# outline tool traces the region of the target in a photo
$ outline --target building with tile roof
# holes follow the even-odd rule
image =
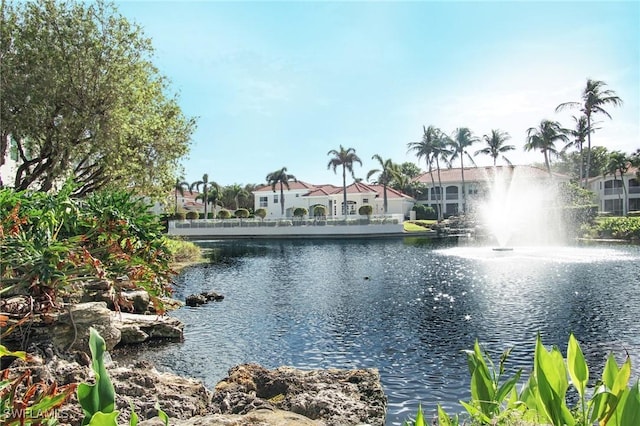
[[[271,185],[265,185],[258,188],[253,192],[255,209],[264,208],[267,212],[266,218],[276,219],[286,217],[292,217],[295,209],[301,207],[305,208],[312,214],[314,207],[320,205],[326,208],[329,217],[343,217],[343,187],[329,184],[314,185],[301,181],[296,182],[289,182],[289,188],[284,187],[284,216],[282,211],[279,185],[273,191]],[[347,206],[346,210],[348,215],[358,215],[359,208],[364,205],[370,205],[373,210],[373,215],[384,215],[384,186],[356,182],[346,187],[347,199]],[[400,214],[407,216],[415,203],[415,199],[397,190],[387,187],[387,197],[388,203],[387,214]]]

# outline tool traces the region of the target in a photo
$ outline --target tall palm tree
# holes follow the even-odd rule
[[[546,167],[551,177],[550,155],[558,155],[558,151],[555,146],[555,141],[560,141],[565,143],[569,140],[565,131],[558,122],[544,119],[542,120],[537,128],[532,127],[527,130],[527,141],[524,146],[524,151],[539,150],[543,153]]]
[[[467,150],[471,145],[479,140],[477,137],[473,136],[469,128],[463,127],[456,129],[450,143],[453,152],[449,160],[452,161],[459,157],[461,166],[462,190],[462,195],[463,213],[466,213],[466,196],[464,172],[464,158],[466,155],[473,165],[475,164],[472,157],[468,154]]]
[[[508,151],[515,150],[515,145],[506,145],[506,143],[511,137],[509,134],[498,129],[492,129],[490,135],[483,135],[483,139],[486,143],[486,147],[475,152],[474,156],[481,154],[488,155],[493,158],[493,165],[495,168],[499,155],[509,165],[511,165],[510,160],[503,154]]]
[[[223,189],[217,185],[212,185],[208,190],[206,194],[202,193],[195,197],[195,200],[202,200],[205,205],[205,218],[207,218],[206,211],[206,207],[208,204],[212,204],[212,214],[214,218],[216,215],[216,206],[221,205],[222,207],[221,197]]]
[[[190,189],[190,187],[189,183],[185,181],[181,181],[177,176],[174,187],[174,198],[175,204],[174,214],[177,214],[178,208],[178,194],[180,194],[183,198],[184,194],[184,190],[186,189]],[[190,192],[192,193],[191,189]]]
[[[611,115],[603,108],[608,105],[618,106],[623,104],[622,99],[617,96],[613,90],[605,89],[606,83],[598,80],[587,79],[586,86],[582,93],[582,98],[580,102],[567,102],[560,104],[556,107],[556,112],[560,111],[566,108],[578,108],[586,118],[588,130],[592,128],[592,116],[595,114],[603,114],[611,119]],[[588,148],[586,165],[585,180],[589,178],[591,159],[591,132],[587,133],[587,144]]]
[[[427,168],[430,175],[433,190],[435,190],[435,183],[433,175],[433,164],[436,163],[436,167],[438,178],[439,187],[437,193],[437,212],[439,221],[443,220],[443,207],[441,202],[442,196],[442,187],[440,171],[440,160],[447,162],[451,152],[449,148],[449,139],[441,130],[432,125],[427,127],[423,126],[423,135],[421,140],[417,142],[412,142],[408,143],[408,150],[414,152],[418,159],[425,157]]]
[[[377,183],[383,185],[383,207],[384,215],[388,213],[388,207],[387,186],[391,184],[392,181],[400,176],[400,171],[398,165],[394,164],[391,159],[383,160],[381,156],[377,154],[371,157],[380,164],[380,169],[373,169],[368,172],[367,177],[367,181],[373,175],[377,173],[378,174]]]
[[[213,181],[209,182],[208,174],[204,173],[202,180],[197,181],[192,183],[189,188],[191,193],[195,187],[198,192],[200,192],[200,186],[202,186],[202,192],[203,196],[202,197],[204,204],[204,214],[205,220],[207,217],[207,209],[208,201],[210,198],[208,195],[209,191],[213,188],[219,189],[220,187],[217,183]]]
[[[226,196],[233,200],[235,205],[235,210],[238,210],[240,207],[240,197],[248,197],[250,194],[245,188],[238,184],[233,184],[226,187],[224,191]]]
[[[620,151],[614,151],[609,154],[609,158],[606,166],[604,175],[613,174],[614,182],[617,180],[616,175],[619,173],[622,186],[624,193],[624,202],[621,202],[622,214],[626,215],[626,200],[628,199],[626,187],[624,183],[624,176],[630,168],[630,158],[624,153]],[[621,200],[621,195],[618,190],[618,199]]]
[[[284,189],[285,185],[289,191],[289,181],[298,182],[295,176],[287,173],[287,169],[288,168],[284,167],[280,169],[268,174],[266,177],[267,182],[272,188],[273,192],[277,191],[276,190],[276,186],[279,185],[280,191],[281,214],[283,217],[285,212],[284,205]]]
[[[573,137],[574,139],[569,141],[565,146],[561,152],[565,152],[568,148],[573,147],[577,148],[579,153],[579,178],[581,186],[585,188],[588,177],[584,175],[584,158],[583,154],[584,148],[584,144],[588,136],[594,129],[589,127],[586,116],[582,115],[578,117],[574,116],[571,116],[575,123],[575,129],[567,129],[567,134]]]
[[[347,169],[355,180],[355,176],[353,170],[354,163],[358,163],[362,166],[361,159],[356,155],[355,149],[351,148],[346,149],[341,145],[339,150],[330,150],[326,155],[333,155],[328,164],[327,169],[332,169],[336,174],[336,169],[338,166],[342,166],[343,187],[343,213],[346,219],[348,213],[347,204],[346,175]]]

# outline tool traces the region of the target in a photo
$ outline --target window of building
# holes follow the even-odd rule
[[[268,207],[268,197],[264,196],[259,198],[259,205],[261,208],[265,208]]]
[[[276,195],[275,196],[274,194],[273,201],[276,205],[279,201],[279,197],[276,193]]]
[[[362,202],[364,203],[362,204],[367,204],[369,203],[369,199],[367,198],[363,198]]]

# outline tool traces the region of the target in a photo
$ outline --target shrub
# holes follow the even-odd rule
[[[0,190],[0,273],[4,286],[13,288],[14,292],[28,294],[36,299],[35,310],[40,311],[55,307],[57,297],[77,289],[80,283],[88,280],[101,279],[111,282],[118,293],[124,288],[142,288],[148,291],[154,303],[160,304],[159,297],[170,293],[170,278],[173,273],[168,265],[170,257],[163,240],[163,227],[157,215],[149,213],[149,206],[139,198],[123,191],[116,191],[95,193],[82,200],[71,199],[73,184],[66,184],[58,194],[47,194],[39,192],[15,192],[9,189]],[[126,275],[130,280],[117,280]]]
[[[326,207],[321,205],[318,205],[314,207],[313,212],[313,216],[316,217],[324,217],[327,215],[327,211]]]
[[[237,209],[234,213],[234,216],[237,218],[248,218],[249,216],[249,212],[248,210],[244,208],[239,208],[241,209]]]
[[[364,216],[371,216],[373,212],[373,207],[370,205],[362,205],[358,210],[359,215]]]
[[[294,209],[293,214],[294,217],[301,218],[307,215],[308,214],[308,210],[306,208],[300,207]]]
[[[188,211],[186,214],[186,218],[187,220],[191,220],[198,219],[199,217],[199,213],[195,211]]]
[[[260,208],[256,210],[254,214],[261,219],[263,219],[266,217],[267,213],[266,209],[262,208]]]
[[[600,218],[596,224],[596,229],[599,236],[606,238],[629,239],[640,239],[640,217],[608,217],[606,218]]]
[[[214,213],[212,212],[207,212],[207,219],[214,219]]]
[[[629,211],[627,214],[628,217],[640,217],[640,211]]]
[[[192,242],[182,240],[174,237],[172,238],[165,237],[164,241],[171,258],[171,262],[179,262],[196,261],[201,258],[201,251],[199,247]]]
[[[411,209],[416,212],[416,220],[434,220],[437,218],[436,211],[432,207],[421,204],[417,204]]]
[[[182,221],[186,219],[186,212],[179,212],[175,213],[174,216],[173,216],[175,220],[182,220]]]
[[[217,217],[220,219],[228,219],[231,217],[231,213],[229,210],[223,209],[218,212]]]
[[[198,219],[205,219],[205,216],[203,212],[202,213],[198,213]]]

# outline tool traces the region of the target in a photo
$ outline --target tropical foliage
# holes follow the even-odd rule
[[[515,145],[507,145],[506,143],[511,137],[509,134],[498,129],[493,129],[490,135],[484,135],[482,139],[486,142],[486,147],[475,152],[474,156],[481,154],[490,156],[493,160],[493,165],[496,166],[497,158],[500,157],[509,165],[511,165],[511,161],[506,157],[504,153],[515,149]]]
[[[334,156],[330,160],[327,166],[327,169],[332,169],[335,174],[337,169],[340,165],[342,168],[343,194],[343,203],[342,210],[346,218],[348,212],[347,207],[346,173],[348,170],[354,179],[355,179],[353,168],[356,162],[362,165],[362,161],[356,154],[355,149],[351,148],[345,149],[341,144],[339,150],[331,150],[326,154]]]
[[[57,306],[57,299],[66,294],[78,290],[82,283],[94,280],[104,280],[118,292],[126,288],[143,288],[149,292],[158,310],[162,311],[160,297],[170,292],[169,281],[173,273],[169,266],[171,256],[166,246],[162,226],[157,217],[148,212],[148,205],[128,192],[116,191],[95,193],[85,199],[80,200],[70,197],[76,187],[68,183],[59,193],[53,194],[5,189],[0,191],[0,278],[2,289],[33,296],[37,302],[37,309],[45,310]]]
[[[559,122],[544,119],[540,122],[538,128],[532,127],[527,130],[527,142],[523,148],[527,151],[533,151],[538,150],[544,155],[545,167],[551,175],[551,156],[557,156],[559,151],[555,145],[556,142],[561,141],[566,143],[569,140]]]
[[[556,107],[556,111],[560,111],[566,108],[578,108],[586,120],[586,125],[583,125],[583,131],[586,135],[587,143],[587,155],[585,176],[590,176],[591,156],[591,135],[594,131],[593,124],[593,115],[600,114],[611,118],[611,115],[606,111],[605,107],[609,105],[618,106],[622,105],[623,101],[617,96],[613,90],[605,89],[607,85],[604,81],[588,79],[582,93],[581,102],[566,102],[561,104]],[[584,183],[586,186],[586,177]]]
[[[298,182],[295,176],[287,173],[287,169],[288,168],[284,167],[280,169],[268,174],[265,179],[269,185],[271,185],[273,191],[276,192],[276,186],[279,186],[280,192],[280,197],[279,201],[281,205],[281,214],[284,215],[284,186],[288,189],[290,188],[289,183],[291,181]]]
[[[384,159],[376,153],[372,158],[379,163],[379,168],[370,170],[367,174],[367,181],[374,175],[377,174],[377,178],[376,183],[383,186],[383,210],[386,215],[388,208],[388,204],[387,187],[395,180],[399,180],[402,174],[398,165],[394,164],[391,159]]]
[[[510,351],[504,352],[497,367],[476,341],[473,350],[466,351],[471,380],[471,401],[461,403],[469,416],[470,424],[508,425],[513,424],[586,426],[596,424],[615,426],[628,426],[640,424],[640,382],[630,384],[631,362],[628,356],[622,365],[618,365],[612,354],[608,357],[600,379],[595,382],[595,387],[589,391],[590,371],[578,341],[573,335],[569,336],[565,359],[557,346],[547,350],[538,334],[535,346],[532,372],[519,393],[516,388],[522,372],[518,371],[505,379],[506,364]],[[461,425],[458,415],[452,418],[438,405],[437,416],[439,425]],[[403,424],[414,426],[426,425],[421,407],[419,407],[415,420]],[[569,390],[576,392],[577,398],[569,398]]]

